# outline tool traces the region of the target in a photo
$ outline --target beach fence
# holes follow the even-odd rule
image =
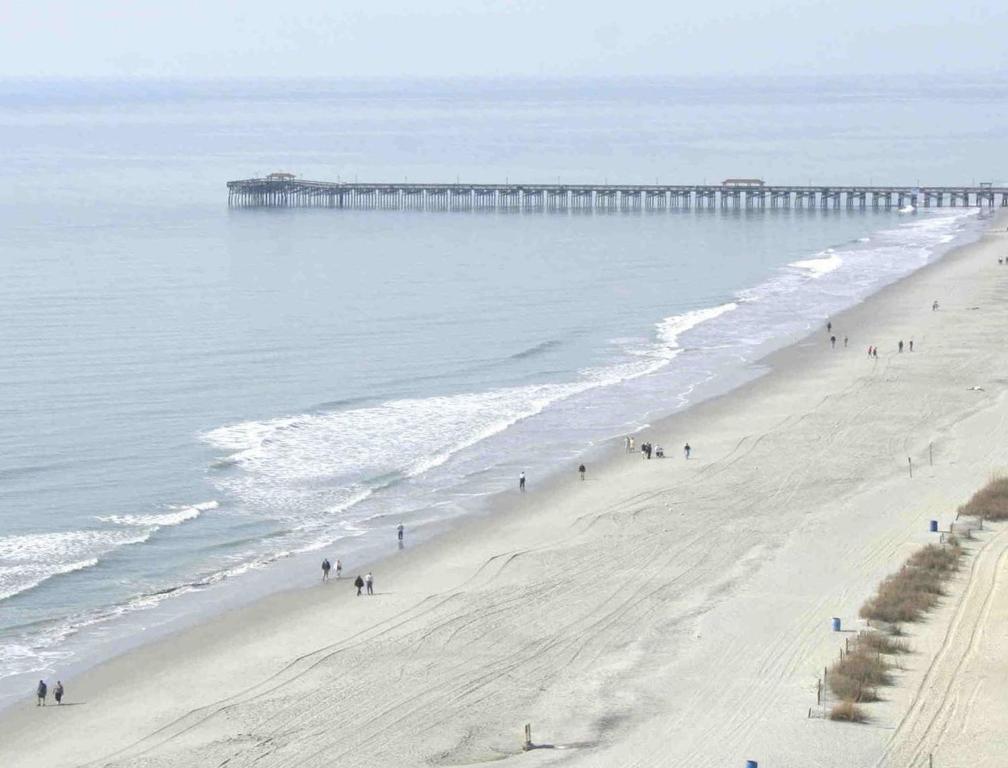
[[[816,681],[816,703],[809,707],[807,717],[811,719],[829,719],[834,707],[841,704],[843,700],[833,692],[830,686],[830,671],[829,666],[824,666],[820,675]],[[850,633],[844,637],[839,653],[839,660],[843,659],[846,654],[850,652]],[[842,632],[843,630],[838,627],[835,618],[832,623],[833,631]]]
[[[982,516],[962,515],[957,512],[955,519],[950,524],[948,531],[940,531],[940,541],[945,544],[951,534],[960,539],[971,539],[975,533],[984,529]]]

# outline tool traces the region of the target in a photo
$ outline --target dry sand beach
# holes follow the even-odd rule
[[[995,527],[969,543],[970,555],[941,608],[908,634],[913,652],[880,703],[868,705],[869,723],[857,726],[808,717],[821,669],[834,660],[843,637],[829,629],[832,615],[858,629],[857,609],[883,577],[929,538],[928,519],[947,525],[957,507],[995,472],[1008,470],[1008,268],[996,262],[1008,253],[1008,234],[998,228],[833,319],[834,331],[850,337],[850,348],[831,350],[824,330],[771,357],[769,374],[733,392],[690,409],[637,436],[665,446],[669,458],[647,462],[613,445],[611,460],[588,468],[588,476],[538,486],[531,470],[528,494],[503,500],[495,515],[461,524],[448,534],[375,565],[376,597],[356,598],[346,572],[342,581],[281,594],[134,651],[67,682],[70,707],[37,709],[30,697],[0,717],[0,765],[9,766],[381,766],[469,765],[504,759],[522,765],[629,766],[780,766],[921,766],[933,752],[935,766],[1004,766],[1008,638],[1001,627],[1008,612],[1008,526]],[[523,724],[531,722],[533,742],[553,747],[521,752]],[[913,338],[916,351],[897,354],[897,340]],[[688,440],[695,450],[687,463],[679,449]],[[877,361],[865,355],[870,344],[880,347]]]

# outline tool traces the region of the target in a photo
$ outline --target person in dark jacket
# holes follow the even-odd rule
[[[354,581],[354,585],[357,589],[357,596],[361,596],[364,585],[364,580],[359,574]]]
[[[44,680],[40,680],[37,689],[37,706],[45,706],[47,694],[47,686]]]
[[[58,681],[56,686],[54,690],[54,697],[58,705],[61,705],[62,700],[64,692],[64,689],[61,681]]]

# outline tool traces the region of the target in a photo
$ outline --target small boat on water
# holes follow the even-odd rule
[[[906,205],[899,208],[898,211],[899,214],[912,214],[916,212],[916,208],[912,205]]]

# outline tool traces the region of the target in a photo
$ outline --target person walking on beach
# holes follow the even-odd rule
[[[335,564],[335,568],[336,578],[338,579],[341,577],[342,567],[341,559],[337,559]]]
[[[625,437],[625,449],[626,453],[630,453],[632,449],[632,440],[629,435]]]
[[[845,349],[848,347],[848,338],[845,334],[843,341],[843,345]]]
[[[37,699],[37,706],[45,706],[47,694],[47,686],[44,680],[40,680],[36,691]]]
[[[635,442],[633,437],[629,437],[629,451],[631,454],[634,452]]]
[[[404,538],[404,527],[402,523],[400,523],[397,528],[397,538],[400,546],[402,546]]]
[[[354,581],[354,585],[357,589],[357,596],[361,596],[363,587],[366,585],[362,577],[359,574]]]
[[[901,353],[903,352],[904,344],[903,340],[898,341],[898,352]]]
[[[827,332],[830,333],[831,333],[832,328],[832,324],[830,320],[828,320],[827,325]]]
[[[519,488],[520,492],[524,493],[526,489],[526,476],[523,470],[519,477]]]
[[[836,341],[836,337],[837,336],[833,335],[830,338],[831,347],[835,350]]]
[[[579,467],[578,472],[579,470],[581,480],[584,481],[585,477],[586,469],[585,465],[582,463]]]
[[[54,690],[54,697],[58,705],[61,705],[62,700],[64,692],[64,689],[61,681],[58,680],[57,685]]]
[[[331,568],[331,565],[327,558],[324,558],[321,564],[322,574],[322,581],[324,582],[328,580]]]
[[[872,351],[872,355],[874,359],[878,360],[878,353],[877,346],[874,346]]]
[[[691,447],[688,442],[687,442],[684,447],[684,452],[685,458],[687,461],[690,457],[691,449]]]
[[[364,581],[366,589],[368,595],[373,595],[373,577],[370,571],[365,575]]]
[[[937,311],[939,307],[939,303],[937,299],[933,301],[932,310],[933,311]]]
[[[910,340],[909,341],[909,351],[912,352],[913,352],[914,348],[914,343],[912,339]]]

